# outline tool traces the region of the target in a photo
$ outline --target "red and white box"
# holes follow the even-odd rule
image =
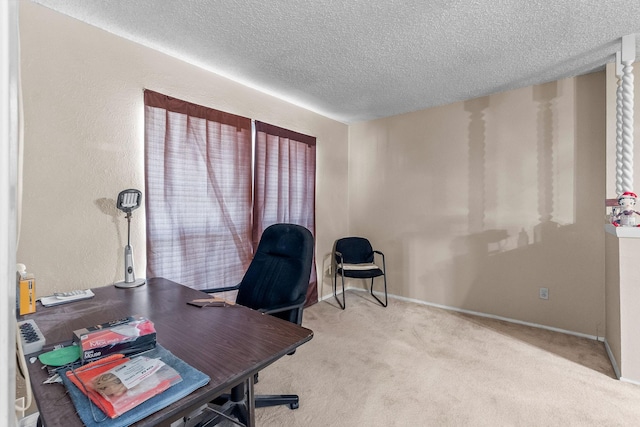
[[[81,349],[81,358],[83,362],[90,362],[115,353],[127,355],[137,353],[155,348],[156,344],[156,332],[153,323],[144,317],[138,316],[129,317],[74,331],[73,339]]]

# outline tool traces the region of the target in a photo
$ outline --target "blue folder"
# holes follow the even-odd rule
[[[172,386],[163,392],[151,398],[116,418],[112,419],[105,414],[67,378],[66,371],[61,371],[60,375],[76,408],[78,415],[87,427],[123,427],[128,426],[164,408],[174,402],[188,395],[197,389],[205,385],[210,381],[210,377],[186,363],[158,344],[155,349],[145,352],[144,355],[151,358],[159,358],[166,364],[172,367],[180,374],[182,381]]]

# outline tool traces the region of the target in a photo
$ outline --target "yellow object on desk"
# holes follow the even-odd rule
[[[24,278],[19,280],[17,298],[18,296],[18,302],[17,307],[20,316],[33,313],[36,311],[36,299],[35,278]]]

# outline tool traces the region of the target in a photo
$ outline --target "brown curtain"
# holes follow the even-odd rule
[[[264,229],[275,223],[291,223],[307,227],[315,237],[315,202],[316,138],[264,123],[255,121],[256,134],[254,164],[253,242],[256,247]],[[316,303],[318,299],[316,271],[314,258],[309,288],[307,294],[307,306]]]
[[[147,277],[164,277],[197,289],[207,289],[234,285],[239,283],[252,258],[251,195],[251,120],[183,101],[145,89],[145,153],[147,244]]]

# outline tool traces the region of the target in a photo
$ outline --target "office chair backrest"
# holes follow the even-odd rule
[[[241,282],[236,301],[239,304],[258,310],[268,310],[280,306],[304,303],[309,283],[313,256],[314,243],[312,234],[307,228],[292,224],[274,224],[265,229],[262,235],[253,259]],[[277,316],[297,324],[298,314],[297,310],[274,314]]]
[[[369,263],[373,262],[374,258],[373,249],[368,239],[360,237],[347,237],[336,240],[335,251],[342,253],[344,263],[348,264]],[[340,262],[340,257],[335,255],[336,264]]]

